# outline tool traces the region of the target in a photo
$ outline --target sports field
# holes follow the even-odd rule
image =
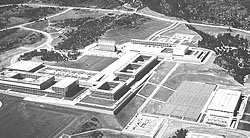
[[[88,56],[83,56],[83,57],[76,61],[70,61],[60,62],[53,64],[56,66],[66,67],[79,69],[95,71],[100,71],[102,70],[111,64],[119,58],[105,57],[100,56],[86,55]]]
[[[143,110],[144,113],[158,114],[163,115],[169,115],[173,117],[187,119],[185,120],[189,120],[196,121],[197,120],[202,109],[209,97],[212,91],[216,88],[216,84],[210,84],[195,82],[187,81],[185,81],[181,83],[181,84],[177,89],[176,91],[173,91],[167,88],[163,87],[162,86],[153,98],[159,100],[163,101],[164,102],[160,102],[152,100],[149,102]]]

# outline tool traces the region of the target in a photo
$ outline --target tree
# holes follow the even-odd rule
[[[175,133],[175,136],[171,137],[174,138],[185,138],[187,133],[188,133],[188,130],[186,129],[179,129],[181,130],[177,130]]]
[[[230,27],[226,30],[229,32],[232,32],[232,29]]]

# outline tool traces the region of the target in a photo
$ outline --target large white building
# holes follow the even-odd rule
[[[228,90],[222,89],[220,89],[213,95],[212,99],[209,104],[207,108],[207,113],[211,114],[210,115],[226,117],[232,117],[235,115],[238,105],[239,107],[239,102],[241,97],[241,93],[240,91]]]
[[[27,72],[34,72],[39,69],[43,67],[43,63],[39,62],[27,61],[20,61],[18,62],[17,62],[7,67],[6,68],[10,70],[24,71]]]
[[[98,42],[98,46],[99,50],[103,51],[107,51],[114,52],[116,51],[116,45],[115,41],[111,40],[99,40]]]
[[[189,47],[185,45],[175,45],[175,47],[173,49],[173,55],[178,56],[184,56],[186,52],[187,52]]]

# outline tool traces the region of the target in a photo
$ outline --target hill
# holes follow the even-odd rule
[[[238,1],[232,0],[189,0],[136,0],[142,2],[144,5],[157,12],[164,14],[168,16],[172,16],[182,18],[191,22],[210,23],[214,24],[227,25],[237,28],[243,29],[250,30],[250,0],[236,0]],[[132,3],[132,0],[124,0],[127,2]]]
[[[14,4],[16,4],[25,3],[29,1],[30,0],[2,0],[1,2],[0,0],[0,5]]]

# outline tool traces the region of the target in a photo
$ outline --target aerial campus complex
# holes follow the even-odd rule
[[[118,48],[114,41],[106,40],[102,40],[93,47],[94,51],[104,51],[116,54],[118,49],[123,53],[118,59],[100,71],[94,71],[55,66],[47,65],[41,62],[25,61],[20,61],[8,66],[5,70],[0,73],[0,88],[10,94],[24,97],[24,100],[33,101],[83,110],[87,110],[97,112],[114,115],[118,114],[140,90],[156,71],[156,67],[165,62],[180,63],[203,64],[210,58],[212,51],[200,48],[188,47],[190,46],[176,44],[170,38],[169,42],[132,39],[131,41]],[[221,89],[217,84],[189,81],[183,81],[176,90],[166,101],[163,108],[157,113],[182,120],[223,127],[236,128],[243,115],[244,108],[244,104],[247,99],[240,91]],[[161,118],[145,114],[139,114],[133,117],[123,130],[124,133],[128,133],[141,135],[152,138],[156,136],[160,129],[166,121]],[[173,37],[175,38],[182,35],[178,34]]]
[[[6,0],[0,2],[0,134],[0,138],[179,138],[250,138],[250,132],[250,37],[250,8],[248,0],[233,1],[223,0],[185,0],[181,1],[165,0],[43,0]]]

